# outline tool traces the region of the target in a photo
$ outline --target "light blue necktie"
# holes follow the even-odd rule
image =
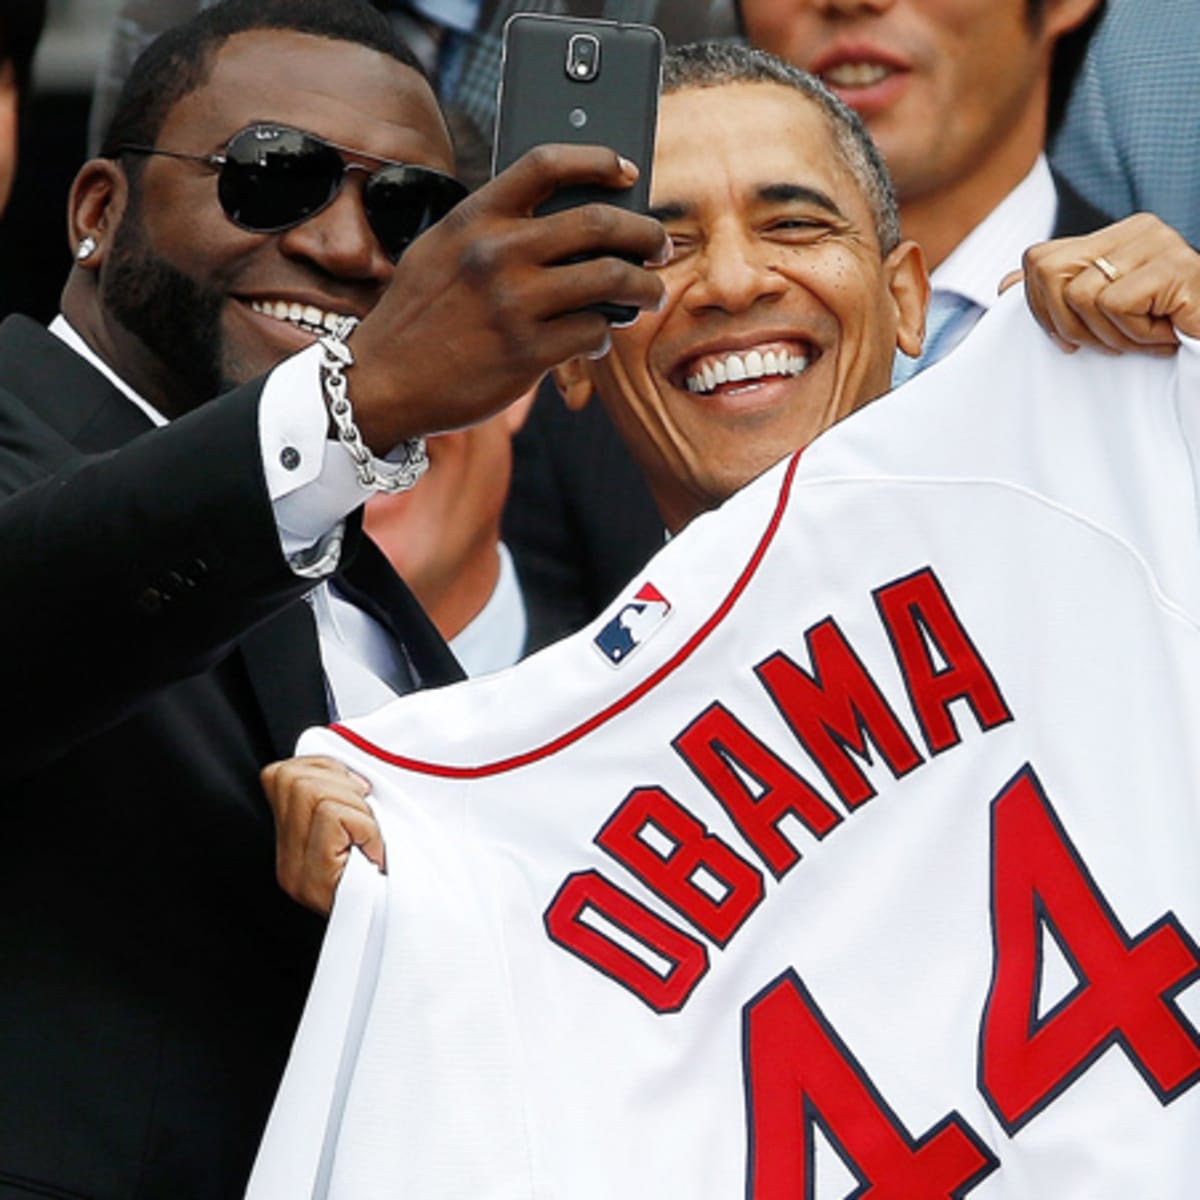
[[[892,386],[896,387],[907,381],[938,360],[953,348],[974,322],[980,312],[980,306],[970,299],[953,292],[933,292],[926,318],[926,336],[921,353],[914,359],[897,350],[893,367]]]

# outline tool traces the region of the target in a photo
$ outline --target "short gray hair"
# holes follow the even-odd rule
[[[858,183],[871,212],[882,254],[888,254],[900,240],[898,209],[894,189],[883,159],[858,115],[812,75],[764,51],[733,41],[708,41],[679,46],[669,50],[664,61],[663,94],[694,88],[715,87],[736,83],[774,82],[798,91],[816,105],[824,115],[840,157]]]

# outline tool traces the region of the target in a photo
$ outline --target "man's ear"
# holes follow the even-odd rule
[[[73,180],[68,203],[68,234],[71,252],[82,266],[95,269],[103,262],[128,203],[129,185],[126,176],[117,163],[109,159],[97,158],[86,162]],[[80,248],[85,245],[95,245],[86,256],[80,256]]]
[[[592,396],[593,384],[589,368],[589,359],[577,357],[557,366],[553,372],[554,381],[567,407],[573,411],[581,411]]]
[[[896,316],[897,332],[896,336],[897,346],[912,358],[919,354],[924,340],[925,315],[930,295],[930,284],[921,249],[915,241],[905,240],[899,243],[885,259],[885,273]]]

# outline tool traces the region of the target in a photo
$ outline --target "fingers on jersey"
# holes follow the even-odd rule
[[[302,757],[268,765],[262,772],[262,782],[276,822],[276,873],[283,890],[300,904],[327,914],[350,852],[357,846],[381,871],[385,869],[384,847],[378,826],[366,800],[370,790],[367,783],[335,760],[322,757]]]
[[[1200,255],[1173,229],[1151,214],[1138,214],[1085,237],[1062,239],[1030,248],[1024,256],[1026,288],[1032,310],[1043,325],[1065,349],[1086,345],[1114,353],[1136,351],[1163,354],[1173,353],[1178,344],[1176,329],[1191,336],[1200,336]]]

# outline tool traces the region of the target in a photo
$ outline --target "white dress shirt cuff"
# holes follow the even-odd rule
[[[335,571],[340,560],[345,518],[363,503],[368,494],[358,483],[352,458],[328,438],[328,418],[320,380],[321,347],[315,345],[285,360],[266,379],[259,406],[259,431],[265,478],[274,510],[283,552],[295,573],[308,578],[321,579]]]

